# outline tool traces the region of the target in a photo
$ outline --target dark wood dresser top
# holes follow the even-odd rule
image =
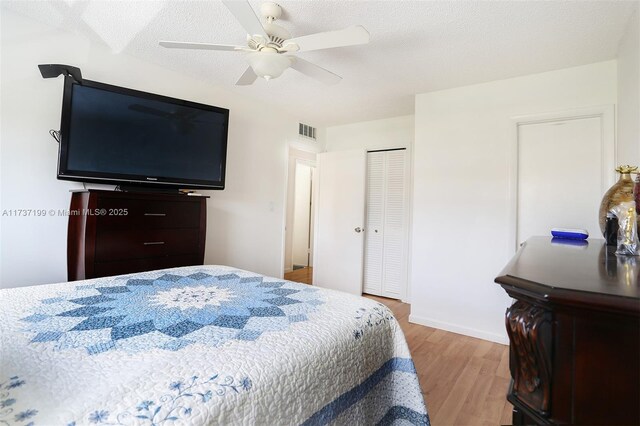
[[[505,314],[505,323],[510,342],[510,370],[512,379],[507,398],[514,406],[513,425],[640,425],[640,296],[639,285],[640,257],[615,256],[615,247],[606,246],[604,240],[594,239],[577,246],[575,241],[553,241],[549,236],[528,239],[496,280],[514,301]]]
[[[640,315],[640,257],[615,256],[615,247],[607,247],[604,240],[596,239],[581,242],[562,240],[558,241],[549,237],[533,237],[525,242],[514,257],[494,281],[523,291],[532,291],[551,301],[578,302],[587,303],[606,308],[613,308]]]
[[[107,197],[125,199],[123,198],[138,199],[152,199],[174,201],[191,201],[203,198],[211,198],[207,195],[189,195],[177,193],[171,193],[159,191],[143,192],[145,191],[138,192],[118,191],[114,190],[92,189],[74,189],[69,191],[72,193],[90,193],[99,194],[103,197]]]

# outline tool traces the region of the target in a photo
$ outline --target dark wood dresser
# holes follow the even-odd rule
[[[632,425],[640,425],[640,293],[639,289],[640,257],[615,256],[615,248],[606,246],[603,240],[590,240],[587,245],[579,245],[575,242],[560,242],[544,237],[535,237],[526,242],[496,280],[515,301],[506,313],[506,325],[510,340],[510,370],[512,378],[507,398],[514,406],[513,424]]]
[[[69,216],[67,256],[69,281],[174,267],[203,264],[204,260],[206,225],[206,197],[196,196],[92,190],[72,192]]]

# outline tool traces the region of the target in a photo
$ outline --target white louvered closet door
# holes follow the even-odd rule
[[[382,263],[383,255],[383,245],[384,241],[383,232],[385,205],[384,201],[385,197],[385,152],[371,152],[367,154],[367,188],[366,211],[365,238],[364,267],[364,279],[363,292],[376,295],[382,295],[382,287],[383,267]]]
[[[382,296],[401,299],[405,297],[406,289],[407,203],[407,167],[406,150],[368,152],[367,191],[367,207],[365,241],[364,292]]]

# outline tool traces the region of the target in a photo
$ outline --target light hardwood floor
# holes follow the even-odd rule
[[[306,268],[297,269],[290,272],[285,273],[284,277],[286,280],[303,283],[310,284],[312,283],[312,273],[313,267],[304,267]]]
[[[511,405],[505,400],[509,382],[508,357],[508,347],[503,345],[419,325],[408,323],[410,305],[396,300],[373,296],[365,295],[386,305],[392,310],[403,331],[412,354],[431,421],[433,426],[449,426],[504,425],[511,424]],[[312,268],[304,268],[285,274],[285,279],[311,284]]]

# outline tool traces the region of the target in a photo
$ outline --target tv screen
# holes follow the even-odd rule
[[[124,88],[87,80],[78,83],[65,76],[58,169],[58,179],[117,184],[146,185],[160,185],[172,188],[224,189],[229,110],[221,108]]]

